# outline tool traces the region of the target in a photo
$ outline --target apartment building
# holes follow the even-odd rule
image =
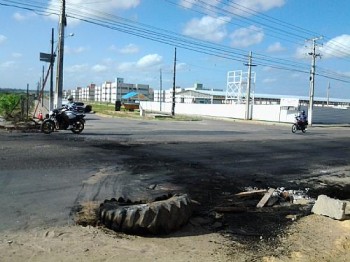
[[[135,84],[125,83],[123,78],[116,78],[115,81],[107,81],[98,86],[91,84],[85,88],[78,88],[74,90],[64,90],[64,98],[68,97],[69,95],[73,95],[75,101],[87,101],[106,102],[115,103],[115,101],[122,101],[122,96],[131,92],[136,92],[150,98],[153,94],[150,89],[149,85],[143,84]]]

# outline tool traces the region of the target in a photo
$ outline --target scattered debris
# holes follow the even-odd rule
[[[287,190],[283,187],[281,187],[276,189],[272,188],[267,189],[269,190],[247,187],[245,191],[235,194],[236,197],[243,198],[255,198],[263,194],[263,196],[255,207],[261,208],[265,206],[269,206],[270,207],[275,205],[284,203],[293,204],[306,205],[311,204],[315,202],[315,200],[307,196],[308,188],[304,190]]]
[[[214,211],[221,213],[233,213],[244,212],[248,211],[248,207],[254,207],[261,208],[266,206],[271,207],[277,205],[284,205],[284,206],[293,204],[298,205],[307,205],[315,203],[315,199],[311,198],[307,195],[309,189],[307,188],[303,190],[287,190],[283,187],[276,188],[262,189],[250,187],[246,187],[244,191],[234,194],[234,197],[229,199],[231,203],[227,205],[218,206],[214,208]],[[253,199],[248,203],[247,199]],[[259,202],[254,202],[257,200]]]
[[[265,192],[265,195],[263,197],[257,205],[258,208],[260,208],[264,206],[273,194],[275,191],[275,189],[274,188],[270,188],[266,194]]]
[[[235,196],[240,197],[248,197],[252,196],[265,194],[268,191],[264,189],[253,189],[251,190],[242,192],[235,194]]]

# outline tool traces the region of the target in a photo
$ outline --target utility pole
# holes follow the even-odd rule
[[[321,56],[320,54],[316,54],[316,41],[320,39],[322,39],[322,37],[320,37],[311,39],[312,41],[312,52],[307,53],[312,56],[312,60],[310,76],[310,86],[309,101],[308,120],[309,125],[311,126],[312,124],[313,111],[314,93],[315,79],[316,57]]]
[[[64,48],[64,34],[66,23],[65,4],[65,0],[62,0],[62,7],[60,19],[59,33],[58,48],[58,53],[57,70],[56,81],[55,104],[55,108],[58,108],[62,106],[63,81],[63,68]]]
[[[330,86],[330,82],[328,82],[327,93],[327,106],[329,106],[329,96]]]
[[[44,78],[45,80],[44,73],[44,69],[45,69],[43,65],[42,70],[42,84],[41,82],[42,86],[42,91],[41,89],[42,94],[42,98],[41,102],[42,104],[42,108],[44,105],[44,94],[45,82]]]
[[[246,120],[250,120],[251,119],[250,112],[250,102],[251,84],[251,67],[253,66],[257,66],[252,64],[252,52],[250,51],[249,55],[248,64],[244,64],[247,66],[248,66],[248,76],[247,83],[246,100],[246,114],[245,118]]]
[[[162,96],[163,98],[162,93],[162,69],[160,69],[160,85],[159,96],[160,110],[161,112],[162,110]]]
[[[173,87],[172,102],[172,109],[171,113],[173,117],[175,114],[175,88],[176,84],[175,86],[176,72],[176,47],[175,49],[174,64],[174,68],[173,83]]]
[[[26,119],[28,122],[29,112],[29,84],[27,84],[27,90],[26,105]]]
[[[49,110],[52,110],[54,107],[53,87],[53,73],[54,59],[54,28],[52,28],[51,41],[51,49],[50,66],[50,91],[49,106]]]

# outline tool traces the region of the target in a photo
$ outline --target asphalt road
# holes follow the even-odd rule
[[[290,125],[281,125],[253,122],[217,120],[208,119],[200,121],[143,120],[118,119],[88,115],[86,127],[82,134],[76,135],[66,130],[47,135],[40,133],[28,133],[0,131],[0,231],[73,224],[72,215],[79,204],[86,201],[102,201],[109,198],[121,196],[133,199],[148,198],[161,193],[172,191],[186,192],[199,201],[206,201],[208,206],[217,204],[223,192],[235,192],[246,186],[274,187],[281,186],[310,186],[307,181],[311,181],[331,168],[348,166],[350,161],[350,140],[348,127],[328,127],[320,126],[310,127],[306,134],[292,134]],[[349,186],[337,190],[349,198]],[[155,190],[148,189],[153,185],[161,185]]]

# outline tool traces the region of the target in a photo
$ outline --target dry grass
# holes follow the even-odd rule
[[[75,215],[74,219],[75,223],[84,226],[92,225],[90,226],[96,226],[98,222],[98,211],[100,203],[91,201],[89,201],[81,204],[79,210]]]

